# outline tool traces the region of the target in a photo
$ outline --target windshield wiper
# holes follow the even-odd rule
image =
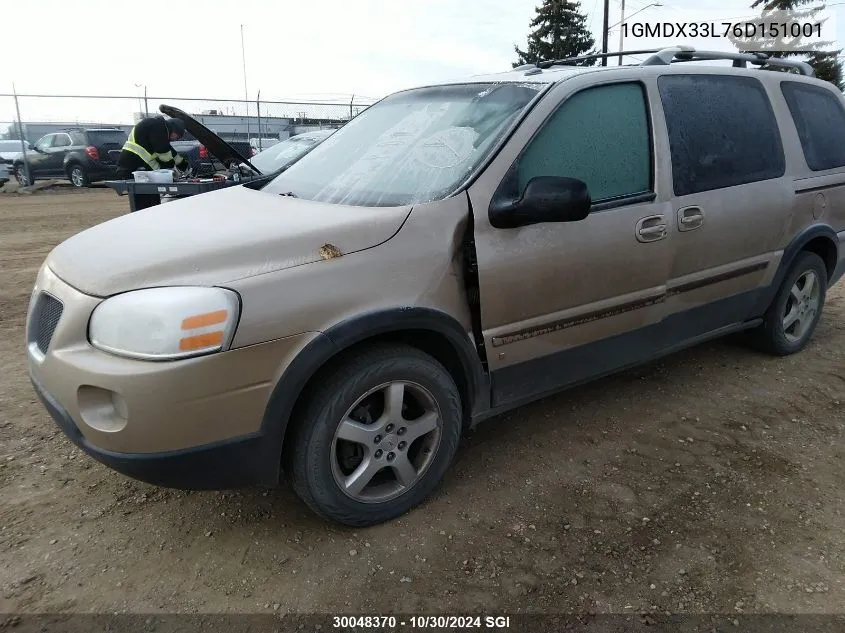
[[[286,192],[288,193],[282,193],[278,195],[283,196],[289,197],[298,198],[298,197],[295,193],[291,192]]]

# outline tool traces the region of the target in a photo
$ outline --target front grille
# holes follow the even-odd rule
[[[30,340],[34,342],[41,353],[46,354],[55,331],[63,312],[63,304],[56,298],[45,292],[41,292],[38,297],[31,316],[31,329]]]

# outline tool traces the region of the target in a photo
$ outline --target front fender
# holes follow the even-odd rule
[[[489,382],[470,337],[457,320],[442,311],[426,308],[408,307],[380,311],[366,314],[339,323],[316,337],[299,353],[285,370],[274,388],[262,422],[261,434],[267,438],[268,444],[278,451],[278,462],[280,466],[282,446],[289,421],[296,405],[308,382],[334,357],[356,344],[387,334],[421,330],[439,335],[449,343],[460,361],[469,392],[470,415],[489,408]]]

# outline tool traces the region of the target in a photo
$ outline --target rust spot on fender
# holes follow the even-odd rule
[[[340,249],[335,246],[331,244],[327,243],[322,246],[319,251],[321,256],[325,260],[327,260],[342,256],[343,254]]]

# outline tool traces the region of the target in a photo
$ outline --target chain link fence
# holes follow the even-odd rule
[[[18,140],[21,136],[32,145],[45,135],[69,127],[119,127],[128,132],[137,121],[146,116],[159,115],[159,105],[167,105],[178,108],[191,115],[226,141],[248,141],[258,150],[297,134],[318,129],[338,128],[372,104],[374,99],[353,98],[331,101],[291,101],[211,99],[143,96],[120,96],[0,94],[0,140]]]

